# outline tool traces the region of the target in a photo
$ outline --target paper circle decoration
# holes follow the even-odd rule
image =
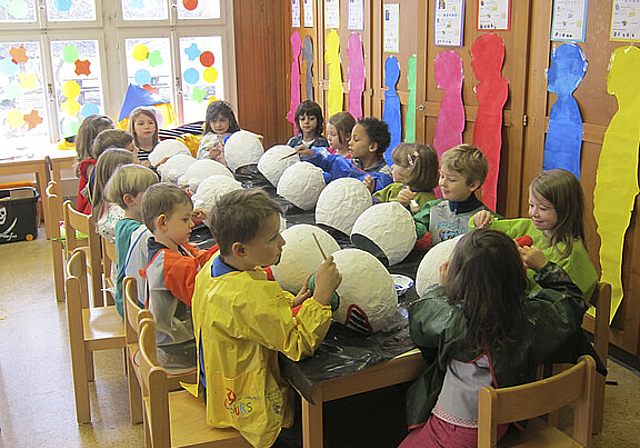
[[[264,152],[258,163],[258,169],[274,187],[277,187],[279,180],[283,173],[288,167],[300,162],[300,159],[298,155],[291,156],[294,150],[290,146],[284,145],[277,145]]]
[[[224,156],[228,166],[233,172],[242,167],[252,164],[257,164],[264,151],[262,144],[258,136],[252,132],[241,130],[231,135],[225,144],[224,151]]]
[[[6,118],[6,122],[10,127],[18,129],[21,128],[24,122],[24,117],[22,113],[18,110],[12,110],[7,113]]]
[[[145,45],[141,44],[138,44],[134,46],[132,53],[133,58],[138,61],[143,61],[147,59],[149,55],[149,50]]]
[[[237,190],[242,188],[242,184],[234,179],[225,175],[212,175],[203,180],[200,184],[196,193],[191,197],[195,208],[201,208],[205,210],[210,210],[217,203],[221,196],[229,192]]]
[[[197,161],[190,155],[182,154],[178,154],[171,157],[164,163],[157,168],[157,169],[162,181],[177,183],[179,178],[184,175],[189,167]]]
[[[64,62],[69,63],[73,63],[77,60],[79,56],[79,52],[77,47],[73,45],[68,45],[62,48],[62,57]]]
[[[444,263],[450,260],[453,251],[459,241],[464,235],[460,235],[455,238],[443,241],[432,247],[424,256],[417,270],[415,286],[417,294],[421,296],[429,286],[440,282],[440,266]]]
[[[14,63],[10,57],[6,57],[0,61],[0,72],[4,75],[8,77],[13,77],[19,74],[20,69],[18,64]]]
[[[193,84],[197,83],[200,77],[198,70],[194,68],[190,68],[184,71],[183,78],[187,84]]]
[[[182,142],[172,139],[164,140],[158,143],[148,157],[148,159],[152,166],[156,166],[166,158],[179,154],[191,155],[191,154],[187,146]]]
[[[283,197],[302,210],[310,210],[314,208],[325,185],[323,174],[323,170],[315,166],[308,162],[301,162],[291,166],[284,171],[278,183],[277,190],[277,194]]]
[[[10,15],[17,19],[23,19],[27,17],[29,10],[29,6],[26,1],[20,0],[12,0],[8,5],[7,9]]]
[[[201,53],[200,57],[200,61],[202,65],[206,67],[210,67],[214,64],[215,60],[213,53],[209,51],[205,51]]]
[[[222,175],[233,179],[233,175],[229,169],[222,164],[214,160],[206,159],[198,160],[190,166],[184,174],[178,181],[178,185],[183,188],[188,188],[191,193],[196,193],[201,182],[208,177],[215,175]]]
[[[368,189],[360,180],[352,178],[341,178],[333,181],[324,188],[319,197],[316,208],[315,215],[316,223],[325,225],[338,230],[347,235],[349,235],[356,221],[360,215],[372,205],[372,198]]]
[[[217,70],[213,67],[208,67],[204,70],[203,74],[203,78],[206,82],[210,83],[214,83],[217,79],[218,78],[218,74]]]
[[[183,5],[187,10],[191,11],[195,10],[198,6],[198,0],[183,0]]]
[[[82,106],[81,110],[81,114],[84,118],[90,115],[99,114],[100,110],[99,109],[95,104],[91,103],[86,103]]]
[[[137,70],[134,76],[135,81],[139,86],[143,86],[149,84],[151,80],[151,75],[149,71],[145,69],[140,69],[138,70]]]
[[[81,88],[79,84],[75,81],[66,81],[62,86],[62,92],[64,96],[68,99],[72,99],[77,97],[81,93]]]
[[[63,12],[69,11],[71,7],[71,0],[54,0],[54,7],[60,11]]]

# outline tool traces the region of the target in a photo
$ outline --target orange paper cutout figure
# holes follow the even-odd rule
[[[90,68],[90,64],[91,64],[89,60],[80,61],[79,59],[75,61],[75,73],[78,75],[86,75],[88,76],[91,72]]]
[[[10,56],[12,57],[12,61],[17,64],[27,62],[28,58],[26,54],[26,49],[22,46],[18,47],[12,47],[9,51]]]
[[[489,33],[479,37],[473,42],[471,51],[473,58],[471,64],[474,73],[479,82],[475,89],[478,100],[478,107],[473,136],[473,144],[483,151],[489,163],[489,169],[487,177],[482,188],[482,199],[485,205],[494,210],[496,206],[498,177],[500,160],[502,121],[503,108],[508,96],[508,79],[501,76],[501,69],[503,64],[505,51],[503,41],[497,34]]]
[[[26,124],[27,123],[29,131],[30,130],[36,127],[37,125],[42,123],[43,121],[42,117],[40,117],[38,111],[36,110],[31,110],[31,112],[23,117]]]

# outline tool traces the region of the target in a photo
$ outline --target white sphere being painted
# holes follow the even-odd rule
[[[339,306],[333,313],[333,318],[347,327],[366,333],[379,331],[385,328],[395,314],[398,304],[396,291],[393,279],[387,270],[379,260],[368,252],[357,249],[344,249],[333,253],[334,261],[338,270],[342,276],[342,280],[336,291],[339,296]]]
[[[210,159],[201,159],[192,164],[178,181],[178,185],[182,188],[188,188],[191,193],[193,194],[197,192],[198,187],[203,180],[212,175],[221,175],[233,178],[233,175],[230,170],[221,163]]]
[[[322,191],[325,187],[325,183],[322,169],[315,166],[308,162],[301,162],[288,167],[281,176],[277,189],[277,194],[286,199],[302,210],[310,210],[314,208]]]
[[[340,178],[331,182],[324,188],[319,197],[316,208],[315,215],[316,223],[325,225],[338,230],[347,235],[349,235],[356,221],[360,215],[372,205],[372,199],[371,194],[367,187],[360,181],[354,178]]]
[[[391,266],[403,261],[414,247],[417,237],[415,222],[410,212],[398,202],[393,201],[374,205],[362,213],[356,221],[351,232],[351,239],[354,246],[373,253],[382,251]]]
[[[148,157],[150,164],[155,167],[166,158],[180,154],[191,155],[191,153],[186,145],[180,141],[173,139],[168,139],[159,142],[154,148]]]
[[[440,282],[440,266],[444,263],[449,261],[454,250],[459,241],[464,235],[464,234],[451,239],[443,241],[433,246],[424,256],[418,268],[416,276],[415,286],[417,294],[421,296],[428,287],[432,285]]]
[[[282,288],[296,294],[301,290],[309,275],[317,270],[324,260],[322,255],[315,242],[313,235],[315,234],[324,252],[328,256],[341,249],[334,238],[325,231],[315,226],[306,224],[297,224],[283,231],[282,236],[285,241],[279,263],[271,267],[275,279]]]
[[[258,163],[258,169],[274,187],[277,187],[280,178],[285,170],[289,167],[301,161],[298,155],[287,157],[293,153],[294,148],[286,145],[277,145],[264,152]]]
[[[242,188],[241,183],[232,178],[225,175],[214,175],[208,177],[201,182],[196,193],[191,197],[195,208],[201,208],[205,210],[210,210],[217,203],[221,196],[229,192],[237,190]]]
[[[190,155],[182,154],[178,154],[171,157],[164,163],[157,168],[157,170],[160,176],[161,180],[165,182],[178,183],[178,179],[183,176],[186,172],[197,160]]]
[[[238,169],[245,166],[257,163],[265,151],[258,135],[249,131],[240,130],[231,135],[226,141],[224,149],[224,156],[228,166],[234,172]]]

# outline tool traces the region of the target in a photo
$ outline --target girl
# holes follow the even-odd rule
[[[464,447],[477,447],[478,393],[483,386],[508,387],[534,380],[537,366],[544,362],[559,348],[570,350],[571,359],[580,351],[573,336],[582,337],[580,327],[586,307],[579,290],[561,268],[546,259],[542,251],[534,246],[518,248],[511,238],[499,231],[484,229],[469,232],[462,237],[455,248],[450,262],[440,267],[441,283],[429,288],[409,309],[410,335],[423,352],[434,355],[431,365],[409,390],[407,396],[408,422],[413,429],[399,448]],[[526,296],[526,279],[522,264],[535,272],[535,276],[542,289],[530,296]],[[498,431],[498,439],[507,431],[504,424]]]
[[[401,143],[391,153],[394,164],[392,170],[393,183],[373,194],[374,198],[382,202],[397,201],[407,208],[414,214],[418,212],[426,202],[436,199],[433,189],[438,185],[439,174],[437,153],[431,146],[414,143]]]
[[[337,154],[349,159],[351,158],[348,147],[349,140],[351,139],[351,132],[356,123],[354,117],[348,112],[340,112],[333,115],[329,118],[327,126],[327,139],[330,145],[328,150],[332,154]]]
[[[204,135],[200,141],[197,154],[197,159],[201,159],[210,158],[226,165],[223,151],[226,140],[230,135],[240,130],[240,128],[233,111],[229,103],[225,101],[212,101],[207,108]]]
[[[79,179],[79,186],[76,207],[77,210],[86,214],[91,214],[91,205],[85,189],[92,171],[96,163],[96,159],[91,157],[91,149],[95,138],[102,130],[114,128],[114,123],[109,117],[102,115],[90,115],[83,120],[79,127],[75,142],[77,155],[77,162],[74,169],[76,175]]]
[[[295,114],[295,122],[298,133],[299,134],[288,141],[287,145],[297,149],[303,145],[307,148],[316,147],[329,148],[329,143],[326,138],[321,135],[324,123],[322,111],[319,105],[313,101],[309,100],[304,100],[298,107]]]
[[[117,168],[109,180],[105,189],[108,199],[124,211],[124,216],[115,224],[115,239],[117,254],[117,269],[116,292],[114,298],[118,313],[123,317],[123,302],[122,281],[127,274],[136,278],[138,289],[138,298],[142,305],[146,302],[146,280],[139,276],[138,270],[144,268],[148,262],[148,255],[147,240],[153,234],[141,223],[141,203],[143,194],[148,187],[158,182],[158,176],[150,169],[137,164],[126,164]]]
[[[108,129],[101,132],[97,135],[91,148],[91,155],[94,160],[98,160],[105,150],[113,148],[125,149],[135,155],[135,149],[132,136],[126,131],[119,129]],[[83,193],[93,205],[94,201],[96,178],[96,172],[92,166],[89,170],[88,181],[86,185],[86,191]],[[106,184],[107,178],[102,185]]]
[[[503,231],[514,239],[526,235],[531,237],[534,245],[540,248],[548,259],[561,266],[581,289],[587,301],[591,296],[598,280],[598,275],[589,258],[584,242],[583,212],[584,200],[582,188],[577,178],[568,171],[561,169],[540,172],[529,186],[529,219],[516,219],[494,220],[488,211],[479,211],[473,218],[473,227],[488,227]],[[534,273],[530,271],[527,276],[533,280]]]
[[[137,149],[136,156],[144,166],[149,166],[148,155],[159,142],[158,131],[158,120],[153,108],[149,107],[138,107],[131,112],[129,119],[129,132],[133,137],[134,144]]]

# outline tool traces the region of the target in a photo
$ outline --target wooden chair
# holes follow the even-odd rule
[[[65,287],[64,280],[65,280],[64,267],[65,252],[64,243],[61,238],[60,223],[63,218],[63,198],[58,184],[54,181],[50,181],[47,186],[45,193],[47,199],[49,203],[48,212],[49,212],[48,221],[50,224],[50,238],[54,278],[55,293],[57,301],[61,302],[65,300],[65,295],[64,291]]]
[[[524,385],[500,389],[485,387],[479,391],[478,448],[511,447],[534,448],[551,447],[555,448],[570,447],[576,448],[580,447],[591,448],[595,377],[595,361],[590,356],[583,356],[576,365],[554,376]],[[538,417],[571,403],[575,403],[574,410],[573,437],[546,423]],[[521,421],[530,419],[536,419],[528,422],[525,431],[510,431],[496,446],[497,432],[497,425]]]
[[[89,307],[87,276],[87,266],[85,251],[78,249],[72,255],[68,263],[68,275],[66,281],[66,292],[69,335],[77,419],[78,423],[91,422],[89,390],[89,381],[93,380],[94,376],[92,351],[125,347],[124,327],[122,319],[118,314],[115,307]]]
[[[157,365],[155,335],[155,327],[153,321],[149,319],[142,319],[139,336],[141,382],[144,408],[145,440],[145,446],[156,448],[185,447],[250,448],[250,444],[235,429],[221,429],[208,426],[206,422],[206,410],[203,401],[194,397],[187,391],[168,392],[166,370]]]
[[[138,304],[138,292],[135,278],[131,277],[126,277],[123,282],[124,308],[125,315],[127,359],[127,367],[129,387],[129,398],[130,416],[132,424],[143,422],[142,411],[142,398],[140,386],[139,351],[138,340],[139,324],[145,318],[153,320],[153,314],[147,309],[141,309]],[[180,382],[194,383],[196,380],[196,368],[192,368],[187,370],[181,370],[165,369],[167,372],[167,384],[168,390],[177,390],[181,389]]]
[[[75,249],[86,246],[88,269],[91,281],[91,291],[94,306],[103,306],[104,302],[102,288],[102,270],[100,250],[100,238],[96,231],[95,225],[90,215],[86,215],[75,210],[70,200],[64,203],[64,218],[66,233],[67,258],[70,258],[71,254]],[[87,235],[87,244],[76,236],[76,230]]]
[[[105,292],[104,296],[106,300],[106,305],[114,305],[115,303],[114,299],[116,286],[116,282],[112,278],[112,270],[115,269],[117,261],[117,252],[115,242],[108,242],[105,238],[101,238],[102,270],[104,274],[104,280]]]

